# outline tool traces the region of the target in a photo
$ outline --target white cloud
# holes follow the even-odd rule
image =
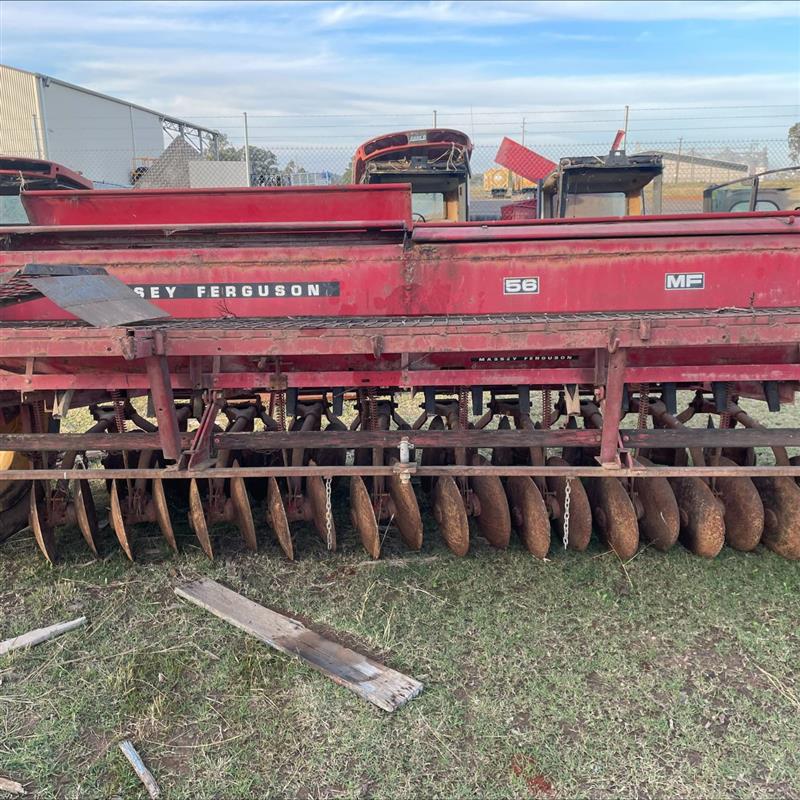
[[[319,21],[326,26],[354,26],[365,22],[379,20],[411,21],[483,26],[515,25],[524,22],[564,20],[587,21],[595,20],[616,21],[718,20],[796,18],[800,15],[800,3],[795,0],[771,0],[767,1],[737,0],[718,1],[710,0],[664,0],[648,2],[609,0],[498,0],[488,3],[453,2],[449,0],[435,0],[431,2],[359,2],[355,0],[334,5],[324,4],[319,11]]]

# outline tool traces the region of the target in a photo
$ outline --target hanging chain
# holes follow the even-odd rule
[[[326,506],[326,544],[329,551],[334,549],[334,537],[332,511],[331,496],[332,478],[328,477],[324,478],[325,484]]]
[[[551,389],[544,389],[542,392],[542,429],[550,429],[552,422],[552,406]]]
[[[567,478],[565,488],[564,510],[563,519],[563,546],[565,550],[568,548],[569,540],[570,517],[571,495],[572,490],[571,485],[572,479]]]

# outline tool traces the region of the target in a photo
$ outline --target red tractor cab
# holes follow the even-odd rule
[[[386,134],[369,140],[359,147],[354,157],[353,180],[357,184],[407,183],[411,185],[413,213],[418,221],[466,221],[468,217],[468,182],[471,175],[470,160],[473,147],[469,137],[462,132],[453,129],[435,128]]]

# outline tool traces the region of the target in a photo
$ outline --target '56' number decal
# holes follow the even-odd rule
[[[538,294],[540,285],[539,277],[505,277],[503,280],[503,293],[506,295],[531,294]]]

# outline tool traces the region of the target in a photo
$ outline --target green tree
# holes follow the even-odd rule
[[[277,164],[277,157],[272,151],[258,146],[250,145],[249,150],[251,186],[273,185],[281,182],[277,179],[280,173]],[[238,148],[230,144],[227,136],[223,134],[219,137],[216,158],[213,151],[209,151],[207,156],[210,160],[231,161],[245,161],[245,150],[244,146]]]
[[[800,121],[791,126],[788,132],[788,141],[790,157],[793,163],[800,163]]]

